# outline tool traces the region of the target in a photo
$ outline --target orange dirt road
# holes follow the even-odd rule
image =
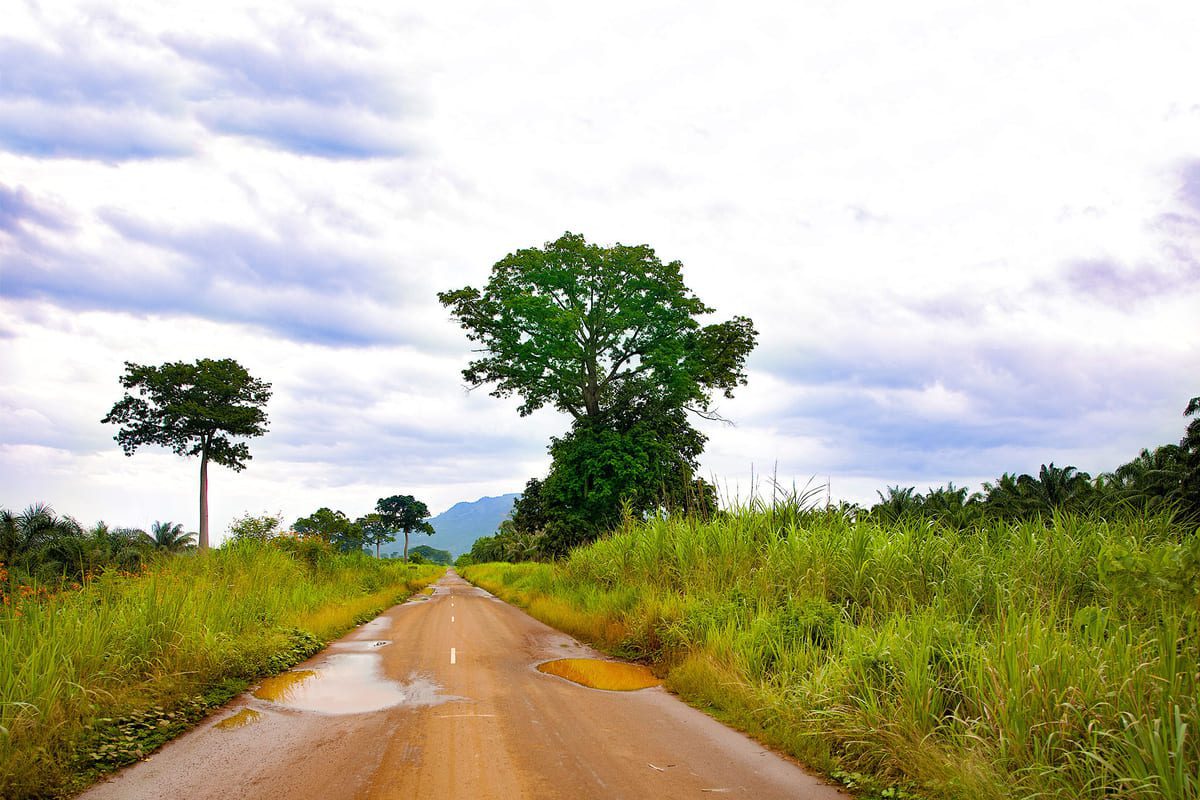
[[[596,653],[448,572],[431,595],[394,607],[295,669],[315,671],[292,694],[277,695],[273,701],[245,694],[147,760],[126,769],[82,795],[89,800],[276,798],[289,800],[351,798],[419,798],[423,800],[549,798],[628,800],[729,796],[770,800],[845,800],[847,796],[804,772],[800,767],[686,705],[660,687],[617,693],[590,689],[538,671],[536,665],[552,658],[597,657]],[[232,725],[217,726],[247,708]]]

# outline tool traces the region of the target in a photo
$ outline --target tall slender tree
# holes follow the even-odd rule
[[[377,502],[376,511],[383,526],[390,531],[402,531],[404,535],[404,560],[408,559],[409,533],[420,532],[431,535],[436,532],[427,520],[430,515],[426,504],[409,495],[397,495],[383,498]]]
[[[271,396],[270,384],[252,376],[234,359],[199,359],[195,363],[171,362],[156,367],[125,362],[126,371],[120,381],[126,393],[101,421],[121,426],[115,438],[129,457],[142,445],[159,445],[185,456],[200,456],[199,529],[199,549],[207,549],[209,545],[208,494],[207,468],[209,460],[241,472],[251,458],[247,443],[234,441],[234,437],[254,437],[263,435],[267,429],[267,418],[264,407]]]

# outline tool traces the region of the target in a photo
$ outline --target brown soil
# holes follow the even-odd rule
[[[296,669],[290,690],[266,698],[247,693],[148,760],[131,767],[83,795],[86,800],[176,798],[194,800],[340,798],[460,798],[510,800],[517,798],[628,799],[701,797],[712,794],[769,800],[845,800],[846,795],[812,777],[795,764],[684,704],[659,687],[623,692],[597,691],[539,672],[536,665],[557,658],[596,658],[598,654],[469,584],[450,571],[430,597],[396,606]]]

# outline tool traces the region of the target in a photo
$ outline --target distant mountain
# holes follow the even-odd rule
[[[437,532],[432,536],[416,533],[410,535],[410,550],[417,545],[427,545],[440,550],[448,550],[456,557],[470,551],[472,545],[477,538],[494,534],[503,520],[509,516],[519,493],[513,493],[495,497],[484,497],[472,502],[460,502],[444,512],[428,520]],[[383,546],[382,553],[403,553],[403,538],[401,534],[397,541]]]

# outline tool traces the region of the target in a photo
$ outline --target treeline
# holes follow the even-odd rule
[[[0,508],[0,570],[6,571],[9,582],[23,584],[37,583],[48,584],[82,580],[85,576],[110,569],[136,571],[159,555],[187,552],[195,549],[195,533],[183,531],[182,525],[167,521],[156,521],[149,532],[137,528],[111,527],[102,520],[87,528],[68,516],[60,516],[47,504],[37,503],[20,512]]]
[[[20,586],[38,586],[48,589],[66,586],[107,571],[140,572],[158,557],[196,552],[196,532],[184,532],[182,524],[157,520],[148,532],[138,528],[113,527],[102,521],[86,528],[71,516],[61,516],[48,504],[36,503],[19,512],[0,508],[0,596],[7,596]],[[405,535],[405,559],[409,532],[433,533],[426,505],[410,496],[399,495],[380,499],[374,512],[352,520],[340,511],[322,508],[285,528],[282,515],[241,515],[230,524],[225,547],[247,542],[268,542],[312,564],[337,553],[355,553],[374,546],[378,558],[380,545]],[[449,553],[431,548],[415,548],[412,560],[423,563],[449,563]]]
[[[1192,417],[1180,442],[1143,450],[1130,461],[1095,477],[1072,466],[1041,465],[1037,475],[1005,473],[976,492],[950,484],[919,493],[915,487],[890,486],[877,493],[880,501],[868,507],[850,503],[820,507],[824,486],[800,492],[785,490],[773,500],[751,499],[752,507],[778,511],[780,524],[801,521],[802,516],[835,514],[851,520],[872,520],[882,524],[916,521],[958,530],[984,527],[999,522],[1022,522],[1040,518],[1048,522],[1057,514],[1068,513],[1107,518],[1137,514],[1169,514],[1182,526],[1200,525],[1200,397],[1193,397],[1185,407],[1184,417]],[[593,492],[590,502],[582,507],[609,524],[604,530],[595,524],[579,543],[592,542],[624,517],[636,518],[690,516],[705,520],[719,513],[715,488],[703,480],[690,480],[677,492],[644,490],[614,499],[613,487],[640,485],[617,475],[606,484],[562,456],[565,440],[556,440],[550,451],[556,456],[549,478],[530,480],[510,519],[505,521],[495,536],[479,538],[463,563],[539,561],[562,556],[564,551],[555,526],[578,530],[579,503],[572,504],[572,495],[585,494],[578,486],[584,476],[608,494]],[[555,483],[568,483],[573,491],[564,491]]]
[[[912,487],[891,486],[884,492],[877,492],[881,500],[864,513],[882,523],[921,519],[960,529],[1000,520],[1025,520],[1065,512],[1107,516],[1124,511],[1152,513],[1163,511],[1173,513],[1180,522],[1200,521],[1200,494],[1188,479],[1187,451],[1179,445],[1163,445],[1153,450],[1143,449],[1137,457],[1113,470],[1094,477],[1071,466],[1041,465],[1037,475],[1004,473],[994,482],[985,482],[981,491],[969,493],[967,489],[950,484],[919,493]]]

